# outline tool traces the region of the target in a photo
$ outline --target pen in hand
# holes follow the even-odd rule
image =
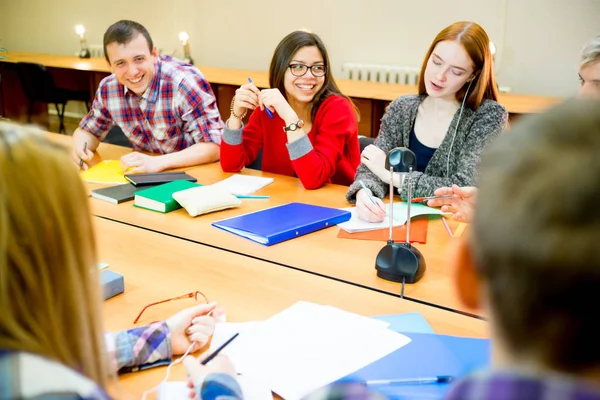
[[[82,168],[84,163],[84,159],[82,158],[80,158],[80,162],[79,165],[80,169]],[[83,152],[85,154],[87,150],[87,140],[84,145]]]
[[[271,111],[266,107],[265,106],[265,110],[269,117],[272,118],[273,118],[273,115]],[[249,76],[248,80],[250,84],[253,84],[253,82],[251,78]]]
[[[377,206],[380,210],[385,212],[381,207],[375,200],[372,196],[369,189],[366,186],[361,179],[359,182],[362,188],[365,192],[372,203]]]
[[[211,361],[228,345],[239,335],[239,331],[229,339],[215,350],[215,351],[202,361],[201,362],[202,366],[207,364]]]
[[[460,197],[454,194],[450,194],[448,195],[435,196],[423,197],[419,197],[413,198],[411,202],[416,203],[418,202],[426,204],[429,200],[446,199],[455,198]]]

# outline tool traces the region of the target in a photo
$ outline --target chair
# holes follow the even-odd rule
[[[114,126],[109,132],[105,138],[104,138],[103,142],[131,148],[133,147],[131,143],[119,126]]]
[[[64,114],[67,102],[71,100],[81,101],[85,102],[88,112],[90,107],[89,103],[91,96],[90,91],[85,90],[81,91],[72,90],[56,87],[52,74],[48,71],[46,67],[40,64],[25,62],[17,62],[17,72],[24,91],[29,101],[28,118],[28,122],[31,122],[32,115],[35,102],[51,103],[55,105],[60,122],[59,132],[65,132],[64,119]],[[59,104],[63,106],[59,110]]]
[[[362,153],[363,150],[369,145],[374,143],[375,139],[375,138],[363,136],[359,135],[359,140],[360,152]]]
[[[245,166],[248,168],[258,170],[262,170],[262,151],[264,150],[260,149],[258,153],[256,159],[251,163]]]

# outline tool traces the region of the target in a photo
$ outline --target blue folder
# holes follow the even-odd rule
[[[215,222],[211,225],[268,246],[323,229],[349,220],[351,216],[350,211],[301,203],[291,203]]]
[[[490,364],[491,345],[489,339],[480,339],[421,333],[402,333],[413,339],[409,344],[344,378],[339,381],[358,381],[363,382],[368,380],[431,377],[445,375],[453,376],[457,379],[477,370],[486,369]],[[452,384],[391,384],[372,386],[369,389],[386,395],[389,399],[401,400],[415,400],[442,399]]]
[[[396,332],[407,333],[411,332],[416,333],[436,333],[421,314],[417,312],[407,313],[374,316],[370,318],[381,320],[389,323],[388,329]]]

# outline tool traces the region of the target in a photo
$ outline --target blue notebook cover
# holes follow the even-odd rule
[[[350,211],[301,203],[291,203],[215,222],[211,225],[268,246],[323,229],[349,220],[351,216]]]
[[[358,381],[363,382],[367,380],[382,379],[416,378],[446,375],[452,376],[458,379],[474,371],[488,368],[490,364],[491,348],[489,339],[480,339],[421,333],[402,333],[413,339],[409,344],[340,380],[343,381]],[[442,399],[450,388],[450,384],[394,384],[370,386],[369,389],[383,394],[390,399],[416,400],[435,399]]]
[[[436,333],[421,314],[417,312],[413,312],[411,313],[407,313],[384,315],[371,317],[371,318],[380,320],[389,323],[388,329],[396,332],[407,333],[413,332],[414,333]]]

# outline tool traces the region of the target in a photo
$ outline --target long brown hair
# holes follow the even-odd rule
[[[43,133],[31,128],[0,121],[0,311],[0,349],[32,353],[60,363],[81,373],[105,388],[108,379],[104,336],[100,312],[101,302],[94,236],[86,192],[76,170],[70,161],[66,150],[45,138]]]
[[[490,41],[488,35],[482,27],[474,22],[463,21],[457,22],[447,27],[436,36],[425,56],[422,66],[419,79],[418,88],[419,94],[423,95],[427,94],[425,85],[424,76],[428,61],[434,49],[439,42],[444,41],[457,41],[462,45],[473,62],[474,70],[474,76],[470,91],[465,103],[467,107],[476,110],[480,106],[484,99],[488,99],[497,101],[498,97],[498,93],[493,68],[493,59],[489,45]],[[467,89],[468,83],[466,83],[456,94],[456,100],[462,102]]]
[[[342,94],[335,81],[331,71],[331,67],[329,57],[326,48],[319,36],[313,33],[299,30],[290,33],[282,39],[274,51],[269,70],[269,84],[271,88],[277,88],[284,96],[287,101],[287,95],[284,85],[284,76],[294,55],[300,49],[307,46],[316,46],[321,54],[325,64],[326,70],[324,78],[324,83],[320,90],[314,96],[309,106],[311,113],[311,120],[314,121],[318,108],[325,99],[333,95],[337,95],[348,99],[353,104],[358,117],[358,112],[353,102],[346,96]]]

